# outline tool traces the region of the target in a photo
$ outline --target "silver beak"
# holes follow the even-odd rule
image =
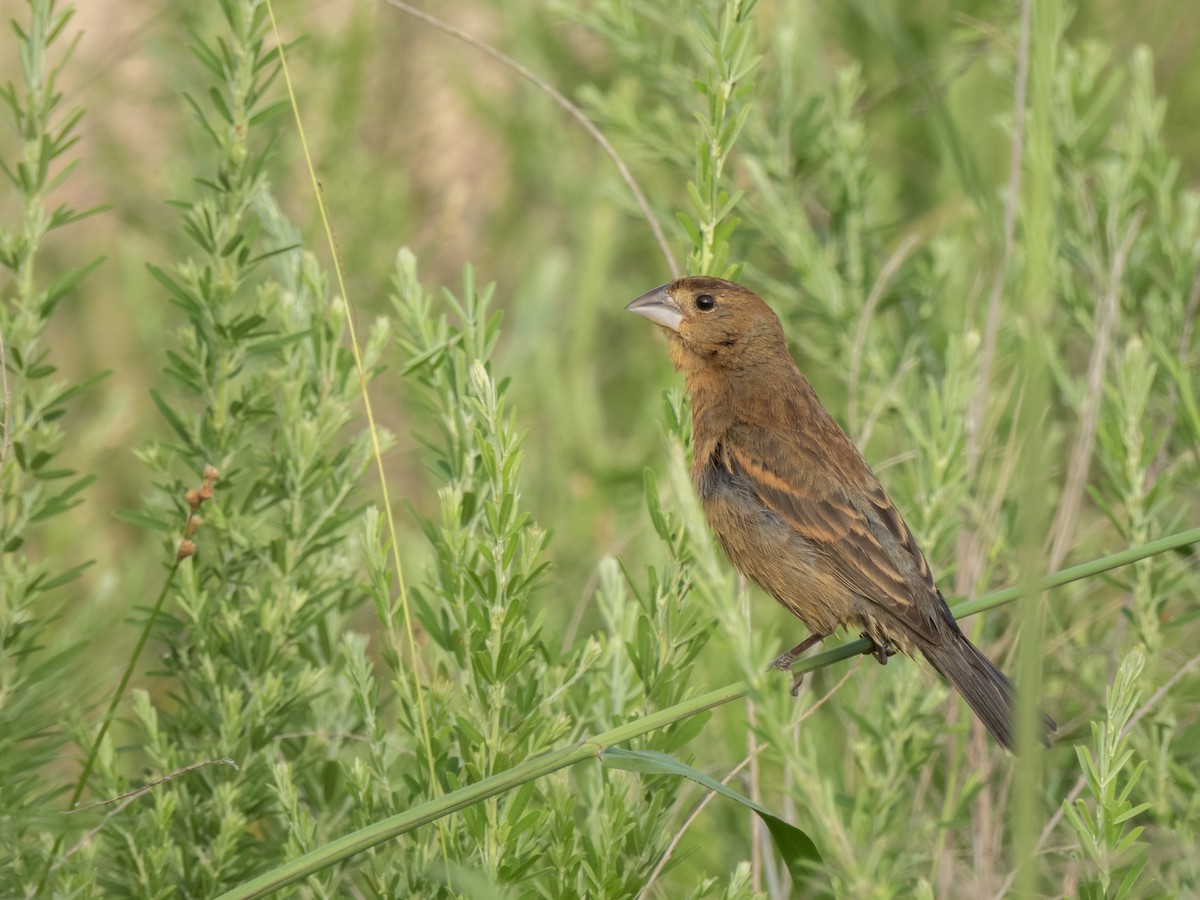
[[[627,305],[626,310],[642,316],[663,327],[678,332],[683,320],[682,312],[667,290],[670,285],[666,284],[642,295]]]

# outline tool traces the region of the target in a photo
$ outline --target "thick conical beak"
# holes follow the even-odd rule
[[[663,327],[678,332],[683,320],[683,315],[678,305],[668,293],[668,283],[642,295],[626,306],[626,310],[642,316]]]

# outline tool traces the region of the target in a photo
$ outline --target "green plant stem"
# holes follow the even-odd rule
[[[1022,0],[1022,17],[1029,16],[1029,109],[1025,132],[1025,179],[1019,208],[1024,262],[1018,300],[1012,305],[1026,334],[1016,358],[1020,368],[1023,399],[1015,425],[1018,434],[1036,435],[1044,424],[1043,411],[1052,401],[1053,392],[1049,358],[1042,342],[1033,338],[1052,328],[1052,310],[1057,306],[1059,254],[1055,199],[1056,165],[1055,80],[1057,76],[1056,56],[1061,10],[1059,0]],[[1030,593],[1023,598],[1017,614],[1020,630],[1014,673],[1023,690],[1018,694],[1013,715],[1017,751],[1022,754],[1022,765],[1016,769],[1011,793],[1012,815],[1010,825],[1016,860],[1033,857],[1036,838],[1049,814],[1045,800],[1045,757],[1036,751],[1042,730],[1039,696],[1041,692],[1045,619],[1039,596]],[[1027,476],[1019,486],[1015,524],[1018,541],[1016,559],[1021,578],[1029,578],[1046,567],[1046,535],[1052,531],[1053,510],[1044,480]],[[1051,441],[1034,439],[1021,446],[1018,464],[1028,473],[1046,473],[1051,467]],[[1034,866],[1025,866],[1015,886],[1016,896],[1031,896],[1039,892],[1040,871]]]
[[[606,747],[619,744],[745,696],[748,689],[744,683],[735,683],[696,697],[592,737],[530,759],[510,769],[464,787],[335,840],[221,895],[220,900],[246,900],[263,896],[383,842],[482,801],[595,756]],[[1156,541],[1041,577],[1026,585],[1017,585],[951,608],[958,619],[1000,606],[1021,598],[1129,564],[1135,561],[1200,542],[1200,528],[1194,528]],[[793,663],[791,674],[797,675],[860,655],[872,646],[868,640],[859,638]]]
[[[658,219],[631,172],[618,152],[601,130],[590,120],[582,110],[546,80],[516,60],[504,54],[488,43],[402,0],[384,0],[388,5],[453,37],[484,53],[533,85],[548,96],[570,116],[576,120],[609,158],[628,189],[652,233],[673,280],[685,273],[680,269]]]
[[[72,809],[81,798],[92,770],[100,746],[114,717],[118,706],[123,696],[158,616],[164,604],[168,591],[181,562],[177,559],[171,567],[164,581],[156,602],[147,619],[115,692],[85,763],[71,798],[69,805]]]
[[[68,805],[68,811],[73,810],[81,798],[91,774],[100,747],[115,716],[116,711],[131,679],[134,670],[164,603],[169,589],[182,560],[176,559],[165,578],[159,594],[139,637],[87,756]],[[36,894],[41,894],[61,845],[63,837],[61,833],[56,840],[55,848],[47,857],[46,866],[39,881]]]
[[[383,448],[368,385],[369,380],[357,334],[353,305],[345,283],[344,273],[333,229],[310,150],[287,60],[287,54],[271,0],[266,0],[265,4],[279,52],[279,61],[314,197],[328,245],[339,292],[342,298],[347,331],[359,380],[360,390],[378,476],[381,496],[407,645],[413,666],[412,685],[430,779],[430,790],[435,793],[439,787],[425,700],[419,669],[420,654],[418,653],[406,579],[400,555],[400,547],[383,459]],[[392,624],[390,620],[381,623],[391,631]],[[442,834],[443,850],[447,848]]]
[[[961,618],[1004,605],[1020,598],[1086,578],[1154,556],[1200,542],[1200,527],[1181,532],[1098,559],[1043,576],[1027,584],[1013,586],[973,600],[957,604],[951,609],[957,617]]]

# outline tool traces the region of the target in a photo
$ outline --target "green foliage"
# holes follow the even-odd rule
[[[605,628],[562,652],[546,641],[533,599],[547,573],[546,538],[521,505],[522,441],[506,398],[508,382],[491,374],[500,316],[490,311],[494,289],[478,291],[467,268],[460,297],[444,291],[442,308],[418,284],[413,254],[402,250],[397,263],[394,304],[404,371],[428,425],[419,434],[430,470],[440,483],[437,517],[417,517],[432,552],[427,574],[410,592],[425,643],[432,774],[424,753],[396,753],[396,728],[404,737],[399,746],[419,748],[425,737],[410,700],[394,720],[376,719],[357,802],[363,813],[397,811],[512,768],[543,750],[680,701],[690,694],[688,672],[707,637],[706,622],[687,606],[687,569],[677,563],[648,571],[649,585],[632,599],[612,561],[602,562],[598,599]],[[664,845],[675,786],[660,779],[640,797],[638,785],[618,775],[583,770],[563,779],[543,779],[463,811],[461,825],[446,832],[431,828],[393,853],[372,858],[368,883],[375,892],[430,894],[461,882],[461,873],[477,873],[488,884],[520,884],[534,896],[625,896],[635,893]],[[397,620],[385,559],[373,563],[376,607],[385,623]],[[702,720],[691,720],[647,737],[646,747],[674,751],[695,734]],[[399,697],[409,694],[403,650],[396,643],[384,650]],[[653,482],[646,486],[658,528],[682,541],[677,527],[658,511]],[[378,707],[378,686],[366,677],[360,703],[366,716]]]
[[[1151,803],[1145,802],[1135,805],[1129,799],[1147,763],[1135,760],[1135,751],[1129,748],[1129,727],[1139,699],[1137,684],[1145,663],[1144,654],[1136,648],[1123,659],[1107,697],[1105,722],[1092,722],[1092,735],[1096,750],[1080,745],[1076,749],[1094,809],[1082,798],[1063,806],[1067,819],[1080,838],[1082,853],[1096,869],[1096,877],[1081,884],[1080,895],[1089,898],[1129,898],[1145,865],[1145,843],[1139,841],[1145,826],[1129,827],[1129,823],[1150,808]]]
[[[342,439],[359,386],[353,360],[342,344],[344,321],[313,258],[294,249],[299,238],[273,203],[265,179],[266,152],[254,129],[262,103],[262,81],[271,79],[277,55],[264,49],[266,7],[224,5],[221,32],[196,47],[201,59],[225,57],[223,94],[214,87],[209,98],[221,115],[207,119],[205,129],[213,140],[216,174],[201,181],[203,196],[179,205],[196,254],[167,270],[150,267],[150,272],[185,318],[165,349],[163,386],[152,393],[169,435],[139,453],[156,486],[137,519],[164,537],[160,560],[171,560],[181,530],[198,544],[198,553],[176,574],[169,614],[158,620],[156,677],[169,687],[157,697],[136,693],[130,739],[137,761],[158,773],[181,773],[110,824],[103,869],[62,875],[64,885],[93,881],[150,895],[208,895],[253,873],[282,846],[298,846],[315,835],[307,809],[297,806],[294,795],[338,797],[346,791],[328,765],[329,753],[362,725],[349,701],[349,683],[330,675],[346,668],[355,645],[341,636],[347,619],[367,598],[356,582],[358,558],[351,545],[364,502],[359,493],[371,449],[363,435]],[[105,742],[90,786],[93,796],[112,797],[131,788],[127,751]],[[219,471],[214,497],[202,506],[184,493],[210,465]],[[193,768],[199,760],[234,759],[237,767]],[[379,333],[366,350],[369,369],[381,346]],[[79,827],[93,826],[98,813],[79,814]],[[200,508],[204,525],[187,519]]]
[[[1,147],[0,245],[5,434],[0,456],[0,894],[214,896],[314,850],[492,779],[496,792],[309,875],[293,889],[305,896],[789,897],[795,886],[757,819],[676,774],[720,783],[808,835],[837,896],[1000,896],[1013,888],[1087,896],[1190,895],[1199,889],[1198,571],[1187,553],[1161,554],[971,622],[973,637],[1061,722],[1057,746],[1031,760],[1005,758],[936,679],[911,662],[822,668],[804,675],[798,698],[765,663],[804,637],[803,627],[735,575],[713,542],[687,476],[691,415],[658,339],[620,306],[665,277],[644,223],[605,160],[558,110],[466,44],[449,43],[387,5],[274,5],[350,298],[333,292],[266,0],[172,7],[127,49],[140,68],[135,88],[75,30],[70,6],[28,0],[0,58],[12,142]],[[1195,322],[1200,297],[1200,194],[1189,188],[1188,111],[1163,105],[1198,73],[1164,31],[1150,51],[1097,28],[1124,7],[1039,5],[1026,52],[1015,8],[972,1],[949,17],[901,4],[654,0],[451,3],[446,16],[495,43],[578,101],[621,151],[693,271],[738,277],[778,309],[801,366],[880,474],[949,595],[972,596],[1179,531],[1196,522],[1200,411]],[[372,396],[393,511],[380,508],[348,320],[365,336],[361,369]],[[636,773],[602,765],[588,740],[662,715],[671,725],[622,733],[644,764]],[[686,719],[666,715],[720,685],[745,681],[745,699]],[[1015,85],[1028,62],[1027,114],[1014,114]],[[84,808],[61,815],[81,779]],[[97,196],[121,211],[92,218]]]
[[[40,813],[63,794],[61,783],[47,783],[41,774],[66,752],[66,736],[59,728],[60,691],[78,657],[76,648],[53,647],[64,587],[76,581],[89,564],[73,551],[50,557],[40,551],[54,520],[61,520],[80,504],[96,474],[80,474],[62,461],[69,440],[63,419],[104,375],[73,382],[60,376],[52,359],[47,330],[58,303],[73,293],[101,260],[53,268],[41,265],[48,235],[99,210],[80,212],[64,203],[52,207],[50,197],[68,178],[80,160],[64,160],[76,143],[83,109],[65,108],[59,80],[69,62],[72,48],[64,36],[73,11],[56,11],[52,2],[29,2],[27,21],[13,22],[21,82],[5,84],[0,93],[20,149],[10,158],[0,157],[0,169],[16,202],[12,221],[0,221],[0,264],[9,274],[0,297],[0,386],[3,390],[0,430],[0,759],[0,888],[7,895],[36,880],[46,851]]]

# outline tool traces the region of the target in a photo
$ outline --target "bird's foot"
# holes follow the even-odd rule
[[[793,676],[793,681],[790,693],[794,697],[798,697],[805,680],[805,676],[810,673],[802,673],[797,675]]]
[[[775,658],[768,667],[768,671],[775,669],[790,671],[791,666],[795,659],[812,647],[824,640],[827,635],[814,633],[799,644]]]
[[[889,658],[895,655],[897,651],[889,642],[885,641],[881,644],[876,642],[868,633],[864,632],[859,636],[872,642],[872,646],[866,650],[863,651],[863,655],[872,655],[880,665],[886,665]]]

